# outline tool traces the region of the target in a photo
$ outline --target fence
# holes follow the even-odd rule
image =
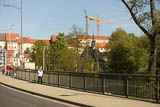
[[[128,75],[124,74],[98,73],[89,73],[71,72],[51,71],[49,72],[44,72],[43,79],[43,84],[73,89],[78,89],[83,91],[94,92],[107,95],[120,95],[128,98],[129,97],[140,98],[148,100],[153,100],[157,102],[158,103],[160,99],[160,76],[139,75]],[[16,78],[28,81],[37,82],[37,71],[24,69],[22,70],[18,69],[20,70],[16,70]]]

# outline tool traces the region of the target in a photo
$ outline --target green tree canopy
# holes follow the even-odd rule
[[[37,40],[33,46],[33,50],[31,54],[32,61],[36,63],[36,67],[37,66],[39,67],[43,65],[43,49],[49,46],[44,42],[41,40],[38,41]],[[48,50],[46,49],[45,49],[46,51]]]
[[[77,49],[73,48],[74,49],[70,48],[69,50],[68,45],[68,44],[64,36],[64,33],[59,33],[58,37],[57,35],[57,40],[52,44],[51,51],[51,69],[53,70],[64,71],[68,71],[73,72],[78,71],[77,66],[78,66],[78,62],[80,59]]]
[[[136,70],[141,70],[146,69],[147,66],[148,68],[147,60],[148,62],[149,51],[148,49],[149,43],[148,39],[143,36],[141,37],[137,37],[133,34],[127,34],[124,30],[119,28],[114,32],[113,32],[111,36],[109,45],[108,45],[107,49],[111,49],[110,50],[108,53],[108,65],[109,69],[110,69],[115,72],[119,72],[124,73],[124,72],[128,73],[132,73]],[[144,47],[145,46],[147,47]]]
[[[160,34],[160,8],[159,6],[160,0],[121,0],[124,5],[125,5],[129,12],[132,18],[136,24],[144,33],[148,38],[150,42],[150,57],[149,61],[148,72],[152,74],[152,75],[156,75],[156,66],[157,58],[158,46]]]
[[[68,46],[67,43],[67,42],[64,36],[64,33],[59,33],[57,37],[56,38],[56,39],[52,45],[53,48],[60,49],[66,48]]]

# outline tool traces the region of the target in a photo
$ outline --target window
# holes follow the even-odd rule
[[[3,56],[0,56],[0,60],[4,59],[3,58]]]

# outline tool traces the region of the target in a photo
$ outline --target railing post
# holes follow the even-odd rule
[[[21,76],[20,74],[20,79],[22,79],[22,67],[21,69],[21,74],[20,72]]]
[[[34,82],[36,82],[36,70],[34,70]]]
[[[60,84],[59,83],[59,70],[58,73],[58,88]]]
[[[126,98],[128,98],[128,76],[126,76],[126,85],[125,83],[126,89]]]
[[[29,72],[29,82],[30,80],[30,70]]]
[[[69,87],[72,88],[72,76],[70,71],[69,76]]]
[[[17,67],[15,71],[16,75],[16,79],[17,77]]]
[[[26,70],[24,68],[25,76],[25,81],[26,79]]]
[[[156,79],[157,86],[156,86],[157,88],[156,92],[157,90],[156,98],[156,102],[159,103],[159,99],[160,95],[159,96],[160,91],[159,86],[159,77],[156,77]]]
[[[48,71],[48,85],[50,85],[50,71]]]
[[[101,78],[102,78],[102,94],[105,94],[105,78],[103,74]]]
[[[86,76],[84,72],[84,91],[86,91]]]

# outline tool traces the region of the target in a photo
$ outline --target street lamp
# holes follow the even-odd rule
[[[22,39],[23,35],[23,25],[22,21],[23,23],[22,18],[22,0],[21,1],[21,6],[19,7],[14,6],[16,5],[4,4],[3,5],[3,6],[8,7],[12,7],[20,10],[21,18],[21,38],[20,51],[20,56],[23,54],[22,49],[23,37]],[[22,67],[22,63],[21,61],[21,65]]]

